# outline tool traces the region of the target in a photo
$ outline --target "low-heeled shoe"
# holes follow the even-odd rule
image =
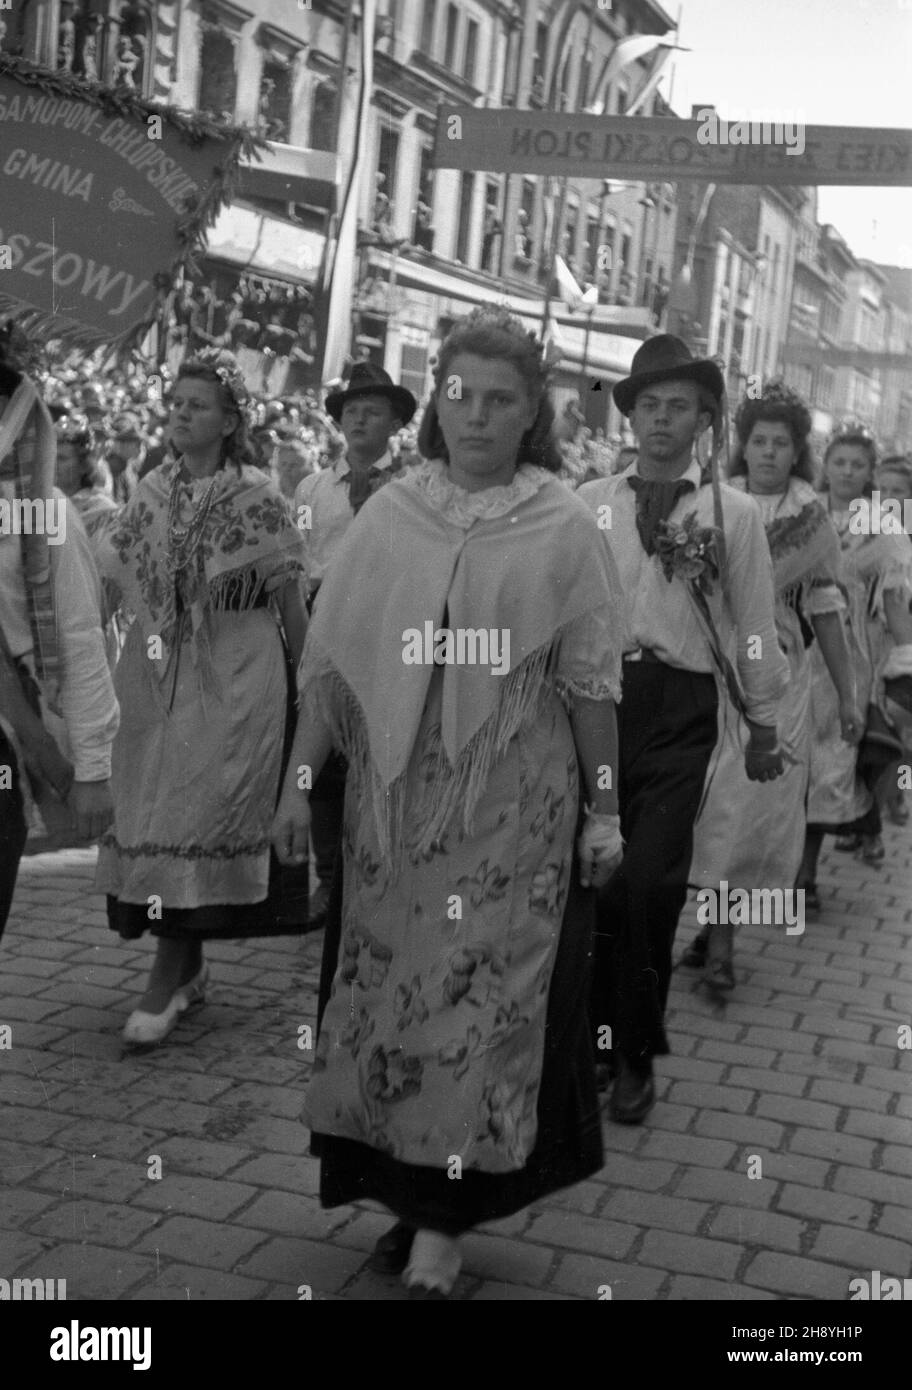
[[[135,1010],[128,1018],[122,1034],[124,1042],[136,1045],[149,1045],[163,1040],[174,1028],[181,1014],[193,1004],[204,1002],[206,985],[208,978],[208,966],[204,964],[198,974],[185,984],[176,989],[164,1011],[158,1014],[152,1014],[142,1010]]]

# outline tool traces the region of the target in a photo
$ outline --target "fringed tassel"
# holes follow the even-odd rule
[[[416,849],[425,854],[439,838],[460,807],[462,829],[471,834],[474,815],[494,766],[516,734],[536,715],[550,689],[557,646],[553,641],[534,651],[505,678],[497,707],[451,765],[441,742],[431,774],[427,822]],[[401,867],[407,769],[386,786],[378,776],[372,761],[363,711],[352,691],[336,669],[325,663],[313,666],[313,652],[301,692],[303,705],[306,688],[348,762],[356,796],[371,799],[381,856],[395,877]]]
[[[427,851],[439,837],[458,808],[462,806],[462,827],[467,834],[471,833],[474,814],[495,763],[503,754],[512,738],[537,712],[543,696],[549,689],[545,678],[551,673],[555,644],[549,643],[531,654],[508,675],[497,708],[476,733],[458,757],[455,766],[450,766],[441,743],[433,771],[428,823],[419,844],[419,852]]]

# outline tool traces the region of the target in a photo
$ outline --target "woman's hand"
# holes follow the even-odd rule
[[[846,697],[839,702],[839,715],[842,739],[850,744],[857,745],[863,736],[865,725],[865,719],[862,713],[855,705],[851,697]]]
[[[621,839],[619,816],[610,814],[598,815],[588,811],[578,843],[580,862],[580,882],[583,887],[601,888],[607,883],[615,870],[621,863],[623,855],[623,843]]]
[[[285,866],[299,865],[306,862],[308,857],[311,814],[308,797],[296,790],[283,793],[274,817],[271,838],[279,862]]]
[[[67,803],[75,822],[76,832],[79,838],[89,841],[97,840],[112,823],[114,815],[109,780],[102,780],[93,782],[74,781]]]

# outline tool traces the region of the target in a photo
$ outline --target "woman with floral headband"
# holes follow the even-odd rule
[[[824,458],[823,498],[842,545],[842,577],[848,597],[847,639],[855,702],[868,716],[863,752],[892,739],[898,757],[901,750],[885,710],[884,677],[900,673],[912,654],[912,617],[909,612],[909,587],[912,580],[912,555],[905,535],[878,533],[872,522],[872,482],[877,459],[874,437],[865,425],[849,421],[838,428],[829,441]],[[884,860],[880,810],[871,789],[877,778],[863,766],[858,747],[843,740],[833,688],[816,653],[812,658],[812,735],[808,826],[799,884],[806,889],[806,906],[818,906],[815,871],[824,834],[842,834],[837,847],[859,852],[866,863],[876,866]],[[882,757],[877,764],[878,776],[887,764]]]
[[[291,763],[318,771],[335,741],[349,760],[341,872],[331,894],[320,996],[320,1034],[305,1111],[321,1161],[321,1200],[326,1207],[374,1198],[398,1218],[374,1252],[373,1267],[402,1274],[414,1297],[447,1296],[460,1272],[459,1235],[598,1171],[602,1156],[593,1049],[586,1016],[593,905],[584,885],[605,882],[621,851],[616,799],[614,702],[620,693],[621,597],[611,556],[593,515],[558,479],[542,347],[505,311],[476,311],[455,325],[441,348],[418,444],[427,461],[381,489],[360,509],[323,584],[301,667],[302,710]],[[310,816],[306,793],[289,774],[274,823],[278,855],[291,863],[306,860]],[[575,855],[581,781],[587,803],[578,861]]]
[[[731,890],[789,890],[794,886],[804,840],[810,752],[811,644],[815,641],[837,699],[840,733],[850,747],[859,741],[865,713],[856,709],[841,618],[847,608],[840,586],[840,550],[838,537],[812,485],[813,468],[810,450],[811,417],[801,397],[780,382],[771,382],[758,399],[744,399],[735,417],[737,444],[731,466],[730,485],[753,497],[762,514],[773,562],[777,638],[789,661],[790,681],[777,713],[780,737],[790,757],[783,777],[771,784],[748,783],[740,744],[745,736],[732,712],[728,709],[707,781],[704,804],[696,825],[690,884],[719,894],[723,880]],[[706,981],[714,990],[733,990],[732,926],[719,921],[706,925],[682,957],[683,965],[706,968]]]
[[[204,940],[282,934],[302,929],[282,919],[270,862],[269,833],[280,777],[288,693],[279,619],[295,663],[303,646],[305,623],[300,586],[303,546],[287,504],[263,474],[247,462],[244,382],[231,353],[208,348],[179,368],[171,399],[170,437],[177,457],[147,474],[98,549],[102,572],[118,587],[126,609],[135,615],[115,677],[123,717],[113,756],[114,828],[101,844],[97,884],[108,896],[109,926],[127,940],[152,930],[158,947],[147,991],[125,1025],[124,1039],[133,1044],[158,1042],[169,1033],[189,1004],[202,1000],[207,972],[201,947]]]

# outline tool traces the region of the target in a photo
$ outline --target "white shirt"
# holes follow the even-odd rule
[[[789,665],[779,646],[774,619],[774,593],[771,556],[760,512],[752,498],[722,483],[721,496],[728,565],[726,602],[717,583],[706,599],[725,652],[736,642],[736,663],[750,718],[757,723],[775,725],[778,703],[789,681]],[[650,648],[667,665],[700,673],[712,673],[716,669],[709,644],[684,584],[678,579],[666,580],[658,556],[647,556],[636,526],[636,494],[627,479],[639,472],[636,462],[621,474],[582,485],[577,493],[595,512],[615,560],[627,602],[629,649]],[[699,526],[714,526],[712,487],[700,484],[700,465],[694,460],[681,476],[696,487],[678,499],[668,520],[678,522],[695,510]],[[599,513],[600,506],[607,506],[611,511]]]
[[[101,599],[100,583],[85,531],[73,504],[67,499],[65,541],[49,547],[54,587],[58,646],[61,665],[60,704],[76,781],[97,781],[110,777],[111,748],[119,723],[119,712],[106,655],[100,617]],[[21,555],[21,536],[3,533],[0,537],[0,622],[13,656],[25,659],[34,675],[32,636]],[[64,494],[55,488],[53,497],[64,501]]]
[[[341,459],[331,467],[304,478],[297,486],[294,498],[294,517],[304,539],[308,580],[312,588],[322,581],[327,568],[354,516],[350,501],[349,485],[346,481],[351,471],[348,459]],[[398,469],[398,461],[388,450],[369,467],[381,470]],[[310,514],[300,509],[310,507]]]

